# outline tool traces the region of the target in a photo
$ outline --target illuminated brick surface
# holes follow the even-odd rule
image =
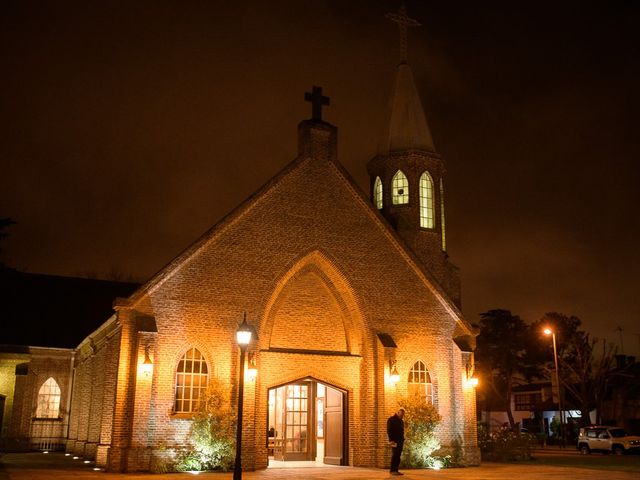
[[[356,466],[386,466],[389,456],[385,427],[387,417],[397,409],[397,398],[407,393],[407,374],[415,361],[423,360],[433,379],[436,405],[444,420],[437,432],[445,449],[460,440],[470,462],[477,461],[474,391],[464,386],[465,366],[473,354],[462,352],[453,339],[473,336],[456,307],[420,260],[364,197],[335,159],[335,127],[303,121],[299,129],[300,157],[129,298],[117,304],[117,322],[105,330],[101,345],[79,356],[68,450],[96,460],[113,471],[151,470],[157,457],[170,456],[174,448],[186,445],[190,418],[172,413],[177,362],[186,351],[195,346],[204,355],[211,373],[229,384],[235,406],[239,356],[234,334],[244,311],[257,330],[258,342],[249,349],[257,354],[258,378],[246,383],[243,434],[243,461],[247,469],[259,469],[267,466],[266,440],[268,388],[309,377],[347,391],[347,462]],[[147,345],[153,360],[153,373],[148,377],[139,372]],[[395,359],[402,379],[396,386],[388,381],[390,359]],[[384,348],[376,334],[387,333],[397,342],[397,348]],[[140,327],[152,316],[156,328]]]

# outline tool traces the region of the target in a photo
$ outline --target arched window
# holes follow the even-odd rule
[[[424,363],[421,361],[417,361],[413,366],[409,373],[408,386],[408,391],[409,395],[413,395],[421,397],[429,404],[433,404],[433,391],[431,378]]]
[[[202,394],[206,390],[208,382],[208,368],[206,362],[199,350],[195,348],[191,348],[182,358],[179,363],[177,369],[174,412],[179,413],[193,412],[197,411],[199,404],[199,400]]]
[[[440,179],[439,187],[440,193],[440,209],[441,223],[442,245],[442,251],[446,251],[446,246],[445,223],[444,199],[444,192],[443,181],[444,180]]]
[[[37,399],[36,416],[38,418],[58,418],[59,416],[61,392],[59,384],[51,377],[45,381],[39,390]]]
[[[425,171],[421,176],[419,182],[420,215],[420,227],[434,229],[434,194],[433,181],[429,173]]]
[[[407,178],[401,170],[398,170],[392,179],[392,204],[407,204],[409,201],[409,187]]]
[[[375,207],[379,210],[383,208],[383,186],[380,177],[376,177],[374,185],[374,203]]]

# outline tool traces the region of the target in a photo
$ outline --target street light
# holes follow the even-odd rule
[[[256,337],[254,328],[247,324],[246,319],[246,311],[243,320],[236,332],[236,341],[240,348],[240,371],[238,393],[238,408],[237,421],[236,444],[236,452],[234,469],[233,480],[241,480],[242,476],[241,454],[243,413],[244,376],[245,353],[248,346],[251,342],[252,338]]]
[[[558,403],[560,418],[560,434],[563,448],[565,446],[564,421],[564,415],[562,402],[561,387],[559,377],[558,359],[557,355],[556,340],[555,332],[548,327],[543,330],[545,335],[552,335],[554,356],[556,382],[558,390]]]

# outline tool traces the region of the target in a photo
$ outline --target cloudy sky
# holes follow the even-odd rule
[[[363,189],[368,192],[365,164],[375,154],[398,56],[398,31],[383,15],[399,7],[395,0],[146,1],[98,2],[4,0],[0,17],[1,87],[0,216],[17,220],[2,248],[6,264],[40,274],[150,277],[296,156],[296,124],[311,114],[302,94],[318,84],[332,98],[324,118],[339,128],[339,158]],[[634,1],[613,1],[587,6],[585,2],[437,2],[408,1],[409,13],[423,24],[409,32],[409,56],[437,149],[446,162],[448,252],[463,274],[463,311],[472,323],[487,309],[506,308],[533,322],[549,310],[578,315],[591,333],[621,344],[616,327],[622,327],[624,353],[640,355],[640,269],[638,97],[640,74],[640,6]]]

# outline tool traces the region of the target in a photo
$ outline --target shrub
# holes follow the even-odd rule
[[[513,432],[509,428],[504,427],[495,432],[489,432],[488,428],[484,425],[479,425],[478,432],[478,443],[484,460],[499,461],[513,461],[530,459],[533,451],[538,443],[534,434]]]
[[[398,401],[400,407],[405,408],[405,442],[403,460],[404,465],[410,467],[418,467],[439,468],[447,463],[448,459],[439,458],[431,454],[441,448],[434,432],[441,418],[434,406],[428,403],[422,398],[418,396],[411,396]]]
[[[200,406],[192,421],[190,440],[191,445],[182,453],[175,467],[177,471],[208,470],[229,470],[233,464],[235,452],[234,429],[235,415],[230,406],[228,390],[218,379],[212,378],[204,395],[200,399]]]

